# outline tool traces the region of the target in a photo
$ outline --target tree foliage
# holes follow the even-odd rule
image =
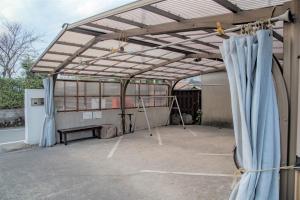
[[[1,25],[0,40],[0,72],[1,77],[6,78],[11,78],[15,74],[16,74],[18,70],[17,66],[18,62],[25,58],[24,57],[33,55],[35,51],[33,45],[33,43],[39,40],[39,36],[37,36],[31,32],[26,31],[21,24],[17,23],[9,22],[5,22]]]
[[[43,88],[42,79],[43,77],[40,75],[35,75],[29,71],[33,64],[33,59],[29,57],[27,57],[22,61],[21,65],[24,70],[24,76],[21,78],[0,78],[0,109],[5,109],[20,108],[24,107],[24,95],[25,89],[38,89]]]

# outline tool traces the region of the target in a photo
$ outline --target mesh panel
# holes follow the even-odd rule
[[[75,97],[66,97],[65,100],[65,110],[71,111],[69,110],[77,110],[77,98]]]
[[[101,100],[101,108],[104,109],[111,109],[120,108],[120,98],[118,97],[103,97]]]
[[[78,96],[85,96],[85,82],[78,82]]]
[[[149,91],[149,95],[155,95],[154,86],[155,85],[149,85],[148,89]]]
[[[81,110],[86,110],[87,108],[86,104],[85,97],[79,97],[78,100],[78,109]]]
[[[149,93],[148,85],[144,84],[140,84],[140,95],[148,95]]]
[[[160,97],[156,97],[155,100],[155,106],[159,106],[157,107],[163,106],[167,106],[167,104],[168,98]]]
[[[99,83],[97,82],[86,82],[86,95],[89,96],[100,96],[100,92]]]
[[[120,95],[120,84],[118,83],[103,83],[102,92],[103,95],[106,96]]]
[[[64,82],[62,81],[57,81],[55,84],[55,96],[64,96]]]
[[[86,105],[87,109],[100,109],[99,104],[99,98],[91,97],[87,97],[86,100]]]
[[[56,110],[59,111],[63,111],[64,109],[64,97],[54,97],[55,105]]]
[[[138,85],[136,84],[130,84],[127,86],[126,95],[137,95],[138,93]]]
[[[166,85],[155,85],[155,95],[168,95],[168,86]]]
[[[77,96],[77,83],[75,82],[67,82],[66,80],[65,85],[65,89],[66,87],[65,94],[67,96]]]
[[[125,104],[126,108],[132,108],[136,107],[136,97],[134,96],[127,96],[125,99]]]

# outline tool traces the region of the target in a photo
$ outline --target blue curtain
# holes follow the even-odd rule
[[[238,161],[245,172],[241,177],[240,182],[236,184],[231,194],[230,199],[235,200],[275,200],[279,199],[279,178],[280,156],[280,139],[279,118],[277,102],[274,84],[272,77],[272,31],[268,30],[258,30],[255,36],[233,36],[223,42],[221,52],[227,71],[230,87],[235,138],[237,149],[237,157]]]
[[[48,77],[43,80],[44,90],[45,93],[44,97],[45,117],[43,128],[43,130],[40,142],[40,146],[43,147],[48,147],[52,146],[56,143],[55,130],[55,117],[54,119],[55,111],[54,107],[53,88],[53,79],[52,77]]]

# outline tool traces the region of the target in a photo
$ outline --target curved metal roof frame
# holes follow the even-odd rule
[[[141,0],[120,7],[91,17],[69,25],[65,24],[59,34],[38,59],[31,70],[38,73],[77,75],[82,75],[113,78],[129,79],[134,77],[144,79],[158,79],[175,81],[208,73],[225,70],[219,51],[222,40],[238,33],[231,32],[221,36],[213,36],[201,39],[193,39],[214,31],[216,22],[220,22],[224,28],[231,28],[237,25],[277,16],[285,12],[289,7],[287,0],[276,0],[272,2],[265,0],[254,3],[250,0],[246,0],[239,4],[234,0]],[[278,22],[274,28],[274,39],[273,50],[278,58],[282,59],[283,48],[282,23]],[[142,52],[150,48],[164,46],[163,48]],[[167,45],[185,40],[190,40],[181,44]],[[125,54],[117,50],[124,47]],[[138,53],[131,52],[143,51]]]

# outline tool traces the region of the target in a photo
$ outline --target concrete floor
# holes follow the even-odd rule
[[[180,127],[171,126],[154,129],[154,134],[151,138],[147,131],[143,131],[117,138],[102,140],[94,139],[70,143],[68,146],[58,145],[52,148],[42,149],[37,147],[33,149],[0,154],[0,200],[12,199],[33,200],[53,199],[66,200],[88,199],[93,200],[117,200],[121,199],[156,200],[219,200],[228,199],[233,178],[234,166],[231,153],[234,142],[233,131],[229,129],[222,129],[200,126],[190,126],[185,131]]]

